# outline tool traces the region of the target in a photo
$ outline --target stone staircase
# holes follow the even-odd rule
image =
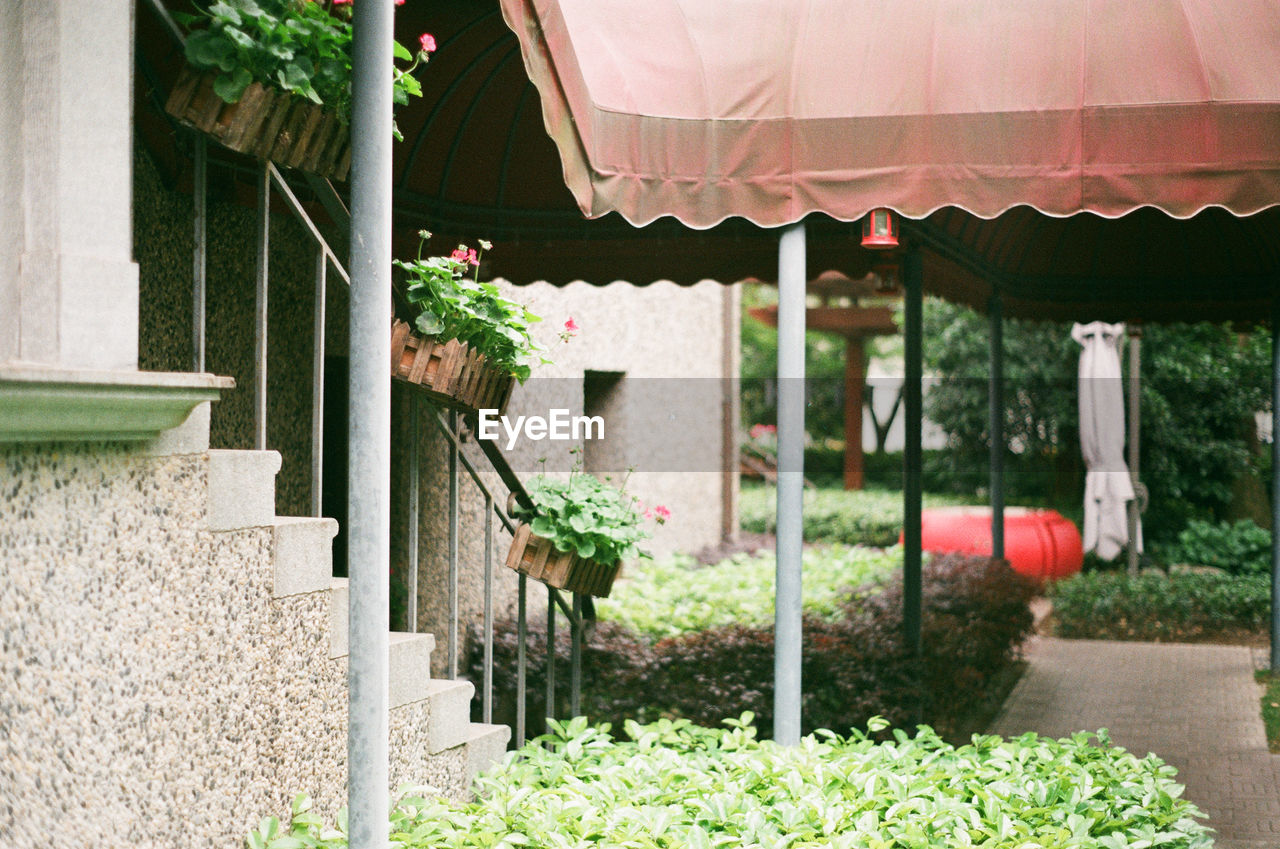
[[[229,533],[251,529],[269,529],[274,573],[273,598],[277,600],[322,594],[329,607],[328,657],[315,660],[335,665],[334,673],[345,679],[348,650],[348,580],[332,578],[332,541],[339,527],[334,519],[275,516],[275,478],[282,461],[276,451],[208,450],[208,520],[210,532]],[[393,779],[430,783],[454,797],[466,797],[473,778],[504,754],[510,733],[509,727],[470,722],[470,706],[475,687],[470,682],[430,678],[430,668],[435,639],[431,634],[392,632],[390,636],[390,698],[392,741]],[[413,723],[415,740],[409,751],[397,751],[397,727]],[[452,765],[447,769],[429,762],[437,758]]]

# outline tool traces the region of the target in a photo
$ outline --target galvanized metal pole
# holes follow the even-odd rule
[[[206,372],[206,320],[207,281],[207,142],[204,134],[195,134],[193,189],[193,204],[194,208],[193,223],[193,372]]]
[[[263,165],[258,176],[257,196],[258,204],[255,285],[255,319],[254,372],[254,406],[253,421],[255,450],[267,450],[267,440],[268,376],[267,372],[269,273],[270,179],[269,165]]]
[[[1139,567],[1139,547],[1140,507],[1136,493],[1139,487],[1140,433],[1140,410],[1141,326],[1130,322],[1128,326],[1129,342],[1129,356],[1128,369],[1129,375],[1128,398],[1128,436],[1127,440],[1129,473],[1135,490],[1135,498],[1127,504],[1128,546],[1128,575],[1137,576]]]
[[[778,438],[775,646],[774,740],[783,745],[798,745],[801,727],[803,485],[805,408],[806,239],[803,222],[785,228],[779,241],[778,372],[777,430]]]
[[[408,632],[416,632],[418,619],[418,586],[421,512],[420,501],[420,458],[419,454],[421,409],[419,396],[415,393],[408,398],[409,410],[408,490],[408,515],[406,581],[407,597],[406,612]]]
[[[391,281],[393,0],[363,0],[354,6],[352,106],[350,357],[350,411],[348,520],[350,593],[349,612],[349,710],[348,769],[349,845],[354,849],[385,849],[388,844],[389,802],[389,631],[388,627],[390,520],[390,351]]]
[[[325,354],[327,280],[328,253],[322,248],[318,253],[315,280],[315,298],[313,318],[313,386],[311,433],[311,515],[317,517],[322,515],[323,487],[323,453]]]
[[[922,416],[922,265],[918,249],[911,248],[906,255],[904,263],[904,424],[905,431],[904,462],[904,565],[903,618],[905,639],[913,657],[922,655],[922,563],[921,540],[922,476],[921,466]]]
[[[1273,366],[1271,451],[1272,455],[1272,560],[1270,650],[1270,668],[1273,673],[1280,673],[1280,470],[1280,435],[1280,295],[1273,298],[1271,326],[1272,334],[1272,362]]]
[[[1004,534],[1004,457],[1005,439],[1004,432],[1003,353],[1002,333],[1003,325],[1001,293],[995,290],[988,303],[990,357],[989,410],[990,436],[991,440],[989,460],[992,556],[1001,559],[1005,557]]]

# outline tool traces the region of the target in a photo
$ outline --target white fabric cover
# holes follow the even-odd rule
[[[1083,543],[1085,552],[1094,551],[1104,560],[1113,560],[1129,542],[1126,504],[1136,496],[1124,456],[1125,438],[1125,414],[1119,348],[1125,329],[1124,323],[1093,322],[1073,325],[1072,338],[1082,346],[1078,372],[1079,382],[1079,427],[1082,453],[1087,471],[1085,486]],[[1141,527],[1139,522],[1138,547],[1141,551]]]

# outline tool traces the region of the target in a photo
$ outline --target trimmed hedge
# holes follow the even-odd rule
[[[1049,591],[1053,604],[1057,634],[1068,637],[1150,640],[1184,640],[1207,639],[1243,631],[1263,632],[1269,620],[1270,580],[1266,575],[1231,576],[1220,572],[1174,572],[1168,576],[1158,572],[1145,572],[1133,578],[1122,572],[1093,572],[1080,574],[1051,585]]]
[[[950,554],[935,558],[924,569],[923,622],[924,658],[914,661],[903,635],[901,578],[896,576],[876,592],[851,595],[835,618],[806,615],[802,650],[803,712],[806,732],[822,727],[844,733],[878,715],[900,725],[921,717],[947,735],[962,727],[967,717],[985,702],[987,688],[1011,663],[1032,626],[1028,603],[1036,588],[1001,561]],[[680,717],[710,725],[727,716],[753,711],[762,735],[772,735],[774,639],[772,625],[732,625],[703,630],[651,642],[617,623],[600,622],[584,643],[582,712],[594,721],[652,720],[661,717]],[[513,706],[516,644],[514,622],[499,623],[495,638],[495,703]],[[544,716],[545,637],[531,627],[527,671],[528,717]],[[557,634],[557,679],[563,683],[569,674],[569,637],[561,627]],[[468,661],[473,681],[482,674],[482,656],[478,647]],[[567,715],[567,704],[560,703],[556,715]]]
[[[901,492],[890,490],[863,490],[847,491],[835,488],[805,489],[804,496],[803,537],[806,542],[815,542],[876,547],[888,547],[896,544],[902,529],[903,509]],[[740,497],[740,526],[745,531],[756,533],[776,533],[776,492],[771,486],[743,487]],[[926,507],[968,504],[974,502],[972,497],[926,494],[923,501]]]

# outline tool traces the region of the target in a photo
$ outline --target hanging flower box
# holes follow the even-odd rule
[[[497,409],[500,415],[504,411],[514,389],[515,377],[490,363],[484,355],[456,339],[441,341],[416,334],[407,323],[396,319],[392,325],[392,376],[421,387],[433,396],[448,403],[472,409]]]
[[[349,172],[351,160],[348,126],[335,113],[303,98],[256,83],[248,84],[237,103],[226,103],[214,90],[215,73],[184,68],[166,103],[166,111],[180,122],[201,131],[231,150],[332,179],[344,180]]]
[[[529,524],[521,523],[516,529],[506,561],[507,567],[556,588],[589,596],[607,597],[621,566],[620,561],[608,566],[589,558],[583,558],[574,551],[560,552],[552,541],[534,534]]]

